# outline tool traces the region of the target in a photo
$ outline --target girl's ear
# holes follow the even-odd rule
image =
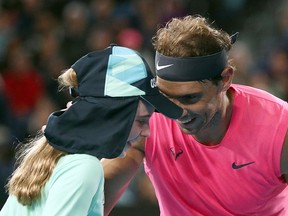
[[[234,69],[231,67],[226,67],[222,72],[221,74],[222,78],[222,91],[227,91],[232,83],[233,78],[234,74]]]

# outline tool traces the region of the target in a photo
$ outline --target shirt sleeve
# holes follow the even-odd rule
[[[53,175],[52,175],[46,190],[47,198],[42,216],[81,216],[90,215],[88,211],[97,211],[101,214],[90,214],[93,215],[102,215],[104,198],[103,192],[104,184],[103,169],[99,160],[90,156],[87,158],[83,158],[80,160],[75,160],[66,164],[61,164],[60,167],[55,168]]]

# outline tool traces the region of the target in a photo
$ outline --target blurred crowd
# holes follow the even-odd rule
[[[71,99],[67,92],[59,92],[56,78],[82,55],[93,50],[103,49],[112,43],[129,47],[138,50],[148,61],[152,69],[154,69],[154,52],[151,40],[159,26],[163,26],[169,19],[190,14],[199,14],[209,18],[215,25],[231,34],[240,31],[239,37],[230,54],[233,58],[237,70],[234,82],[253,86],[266,90],[285,100],[288,100],[288,0],[263,1],[257,0],[252,1],[244,0],[151,0],[83,0],[79,1],[65,0],[0,0],[0,148],[0,209],[7,198],[4,186],[14,167],[14,153],[18,143],[25,140],[28,136],[36,133],[46,122],[48,115],[55,110],[64,108]],[[157,208],[157,204],[153,189],[142,168],[117,206],[153,206]]]

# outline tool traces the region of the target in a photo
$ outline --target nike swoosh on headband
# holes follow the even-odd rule
[[[160,67],[159,62],[159,60],[156,65],[156,69],[159,70],[169,67],[170,67],[174,64],[165,65],[161,65]]]
[[[228,57],[226,49],[224,49],[218,52],[203,56],[184,57],[180,57],[166,56],[156,51],[155,61],[156,67],[156,75],[162,79],[170,81],[198,81],[208,79],[212,79],[219,76],[228,63]],[[236,41],[239,34],[238,32],[231,36],[231,42],[233,45]],[[161,66],[158,65],[161,64]]]

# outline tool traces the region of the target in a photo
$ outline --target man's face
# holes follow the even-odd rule
[[[201,82],[195,81],[179,82],[167,81],[162,79],[158,77],[157,82],[158,87],[163,94],[179,106],[185,110],[184,114],[177,122],[182,131],[187,134],[197,135],[197,133],[204,129],[207,129],[214,124],[218,124],[221,118],[220,111],[221,104],[223,104],[221,94],[224,92],[221,92],[220,87],[218,87],[209,81]]]

